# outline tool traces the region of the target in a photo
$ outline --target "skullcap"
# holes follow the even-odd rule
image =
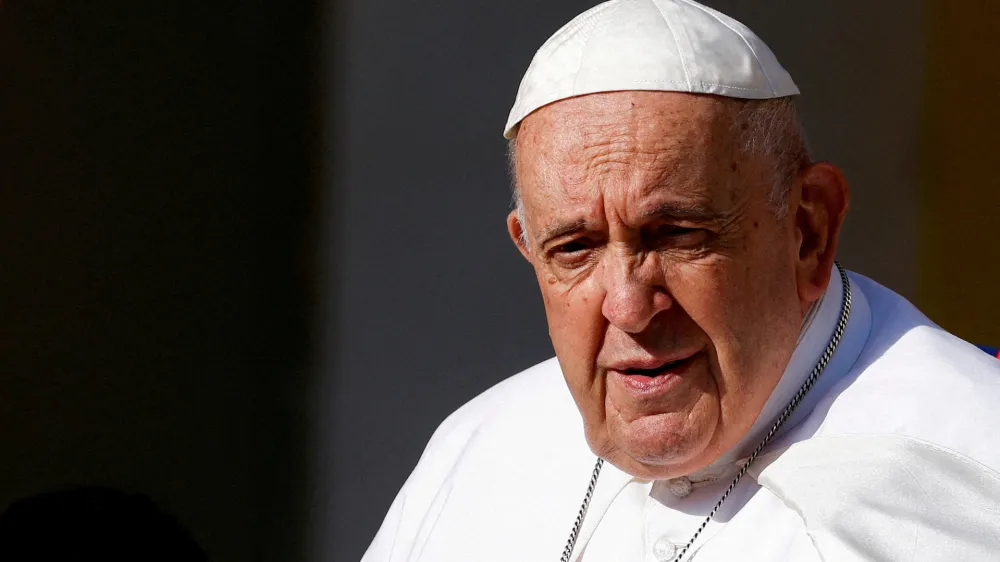
[[[763,41],[741,23],[717,11],[690,0],[609,0],[579,15],[559,30],[538,50],[522,80],[504,131],[505,138],[514,138],[520,121],[537,109],[560,100],[591,93],[633,90],[686,92],[746,99],[768,99],[796,95],[800,91]]]

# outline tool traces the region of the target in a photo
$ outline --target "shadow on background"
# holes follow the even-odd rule
[[[178,522],[158,508],[145,496],[104,487],[82,487],[31,496],[14,502],[0,516],[0,556],[7,562],[89,561],[114,562],[207,562],[208,558],[202,548]]]

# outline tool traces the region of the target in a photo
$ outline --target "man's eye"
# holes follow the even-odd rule
[[[686,227],[671,225],[668,225],[657,228],[655,236],[655,243],[659,245],[666,245],[682,247],[687,246],[694,246],[703,243],[706,239],[707,231],[701,228]]]
[[[590,253],[594,246],[590,240],[584,239],[579,239],[567,242],[554,247],[548,252],[549,257],[556,263],[563,267],[574,268],[581,266],[589,259]]]
[[[567,254],[572,254],[583,251],[589,248],[589,247],[584,241],[577,240],[554,247],[553,253],[566,255]]]
[[[663,227],[660,227],[659,232],[660,235],[669,236],[679,236],[695,232],[699,229],[685,227],[673,226],[667,226]]]

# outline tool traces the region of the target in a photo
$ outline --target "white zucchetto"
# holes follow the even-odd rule
[[[505,138],[513,138],[522,119],[539,108],[562,99],[598,92],[637,90],[667,91],[710,94],[743,99],[767,99],[797,95],[799,91],[788,73],[782,68],[769,48],[754,33],[737,21],[717,11],[690,0],[609,0],[581,14],[555,33],[537,52],[522,80],[504,131]]]

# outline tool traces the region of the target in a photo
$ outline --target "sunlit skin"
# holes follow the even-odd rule
[[[672,478],[703,468],[727,451],[749,430],[785,369],[796,343],[803,315],[828,286],[839,230],[848,207],[849,189],[839,169],[825,162],[805,165],[789,188],[786,213],[780,218],[769,198],[773,182],[763,157],[745,157],[734,139],[732,126],[736,102],[717,97],[665,92],[613,92],[572,98],[542,108],[523,120],[518,133],[516,174],[520,187],[526,224],[521,224],[515,211],[507,218],[510,235],[534,269],[543,298],[552,343],[572,395],[582,415],[588,443],[595,453],[632,475],[650,479]],[[638,368],[661,374],[651,378]]]

